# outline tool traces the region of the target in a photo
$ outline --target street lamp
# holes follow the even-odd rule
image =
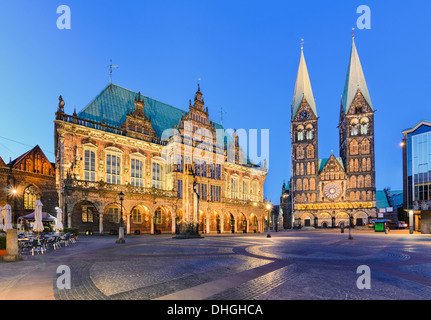
[[[413,210],[410,210],[409,213],[409,233],[412,234],[413,234]]]
[[[125,243],[124,235],[123,218],[123,204],[124,196],[125,194],[121,191],[119,194],[120,205],[121,207],[120,211],[121,211],[120,216],[120,220],[119,235],[119,239],[115,242],[118,243]]]
[[[268,211],[268,225],[267,238],[270,238],[271,237],[270,230],[270,211],[272,207],[273,206],[269,203],[266,204],[266,208]]]

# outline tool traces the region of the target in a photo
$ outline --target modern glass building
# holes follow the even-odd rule
[[[431,122],[427,121],[421,121],[413,127],[403,131],[404,138],[402,143],[403,147],[403,182],[404,208],[409,211],[413,211],[415,218],[415,230],[425,233],[431,233],[431,230],[427,222],[427,216],[431,214],[431,190],[430,186],[431,182]]]

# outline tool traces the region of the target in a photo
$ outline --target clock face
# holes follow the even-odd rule
[[[338,197],[340,194],[340,190],[338,186],[336,185],[328,185],[325,189],[325,193],[326,197],[330,199],[334,199]]]
[[[300,114],[301,119],[308,119],[309,117],[309,113],[306,111],[302,111]]]

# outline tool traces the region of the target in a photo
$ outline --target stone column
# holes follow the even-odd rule
[[[150,223],[151,230],[150,228],[150,234],[153,234],[154,236],[154,230],[155,232],[154,227],[154,212],[153,210],[153,215],[152,213],[150,220],[151,218]]]
[[[223,233],[224,231],[224,217],[220,216],[220,233]]]
[[[131,230],[130,218],[130,214],[129,213],[126,217],[127,225],[127,234],[130,234]]]
[[[175,214],[172,214],[171,218],[172,220],[172,227],[171,231],[172,229],[172,234],[175,234],[176,232],[176,226],[175,221],[176,223],[175,219],[175,217],[176,219]]]
[[[206,219],[206,233],[209,234],[210,232],[210,215],[209,213],[207,214],[208,216]]]
[[[102,235],[103,235],[103,214],[100,214],[99,217],[99,234]]]
[[[72,228],[72,212],[68,212],[67,215],[68,222],[67,226],[70,228]]]
[[[234,233],[237,233],[237,221],[238,223],[237,219],[234,218],[233,222],[234,220]]]
[[[5,261],[12,262],[21,260],[21,256],[19,255],[18,244],[17,230],[15,229],[9,229],[8,231],[7,229],[6,242],[6,256],[3,257],[3,261]]]

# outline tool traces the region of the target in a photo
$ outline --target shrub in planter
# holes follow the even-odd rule
[[[6,250],[6,235],[1,235],[0,238],[0,250]]]
[[[75,235],[77,237],[79,234],[79,229],[77,228],[64,228],[63,231],[65,233],[71,233]]]

